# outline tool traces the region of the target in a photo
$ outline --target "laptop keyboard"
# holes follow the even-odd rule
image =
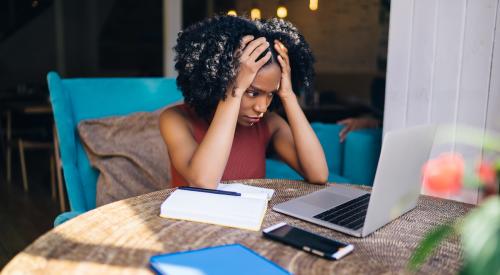
[[[319,214],[313,217],[315,218],[348,228],[353,230],[357,230],[363,226],[367,211],[369,201],[370,197],[370,194],[366,194],[362,196],[330,209]]]

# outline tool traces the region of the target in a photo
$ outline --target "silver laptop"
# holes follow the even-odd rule
[[[344,186],[332,186],[312,193],[274,206],[272,210],[285,214],[326,227],[351,235],[359,237],[365,237],[415,207],[421,190],[421,167],[428,160],[434,137],[436,126],[417,126],[387,133],[384,138],[374,182],[371,194],[356,188]]]

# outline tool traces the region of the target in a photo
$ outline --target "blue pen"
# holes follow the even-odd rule
[[[227,191],[212,189],[201,188],[197,187],[181,186],[182,187],[178,187],[178,189],[183,190],[192,191],[209,193],[225,195],[237,196],[241,196],[241,194],[237,192]]]

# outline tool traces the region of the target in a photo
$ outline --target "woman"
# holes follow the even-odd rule
[[[327,182],[328,170],[323,150],[317,138],[299,105],[295,92],[310,89],[313,73],[313,57],[305,40],[290,23],[276,19],[253,21],[242,17],[222,16],[208,19],[189,27],[179,34],[175,50],[177,54],[175,67],[178,72],[177,83],[184,96],[185,104],[166,109],[160,117],[160,129],[168,150],[172,166],[172,179],[174,187],[186,185],[214,189],[221,180],[229,180],[265,177],[265,150],[270,141],[278,155],[309,182],[321,184]],[[281,103],[288,119],[288,123],[276,113],[267,111]]]

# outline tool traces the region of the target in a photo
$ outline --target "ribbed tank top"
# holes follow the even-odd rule
[[[249,127],[237,124],[233,141],[228,161],[225,168],[222,178],[223,181],[228,180],[253,179],[265,177],[265,157],[266,149],[270,139],[270,132],[265,117],[254,125]],[[200,144],[204,137],[209,127],[209,123],[203,119],[199,118],[193,110],[185,104],[177,106],[187,113],[193,129],[195,141]],[[187,181],[180,175],[171,163],[172,187],[184,186],[188,185]]]

